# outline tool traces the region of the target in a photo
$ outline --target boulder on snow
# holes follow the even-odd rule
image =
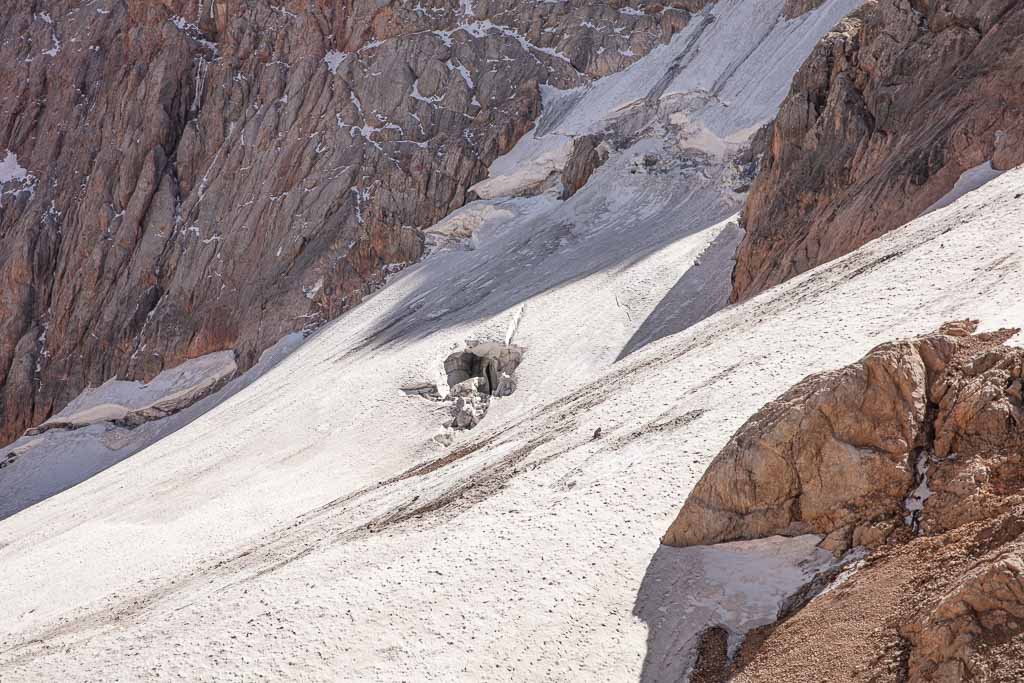
[[[870,546],[880,545],[897,526],[908,525],[930,531],[949,529],[987,514],[993,504],[1000,507],[1015,501],[1020,459],[1024,449],[1024,419],[1018,387],[1024,372],[1024,350],[1002,345],[1016,330],[973,335],[976,320],[948,325],[932,335],[880,345],[852,366],[809,376],[749,419],[714,460],[662,540],[668,545],[685,546],[810,532],[827,536],[826,547],[840,551],[855,543]]]

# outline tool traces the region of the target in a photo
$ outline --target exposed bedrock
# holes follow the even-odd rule
[[[851,251],[870,240],[911,221],[951,190],[962,173],[990,160],[996,169],[1006,170],[1024,162],[1024,89],[1019,78],[1024,65],[1024,4],[1016,0],[965,2],[957,0],[870,0],[823,39],[799,71],[773,125],[770,150],[749,195],[743,216],[746,234],[738,253],[731,300],[744,300],[791,277]],[[814,2],[789,2],[794,12]]]
[[[812,375],[751,417],[715,459],[662,540],[667,544],[683,546],[809,532],[825,536],[820,546],[837,553],[857,545],[873,550],[866,558],[860,550],[846,571],[819,576],[782,611],[778,622],[749,636],[733,659],[707,658],[706,680],[799,682],[809,680],[891,681],[1012,681],[1024,674],[1024,349],[1002,345],[1016,330],[974,335],[976,321],[959,321],[923,337],[884,344],[848,368]]]
[[[608,159],[609,149],[607,145],[602,143],[601,136],[595,135],[585,135],[575,139],[567,162],[561,173],[562,190],[560,198],[564,200],[570,197],[586,184],[592,174]]]
[[[420,257],[424,246],[421,231],[466,201],[467,188],[484,178],[491,160],[506,151],[532,126],[540,110],[540,84],[572,88],[627,66],[672,37],[705,3],[699,0],[664,5],[641,0],[613,3],[442,0],[417,4],[361,0],[351,3],[254,0],[101,0],[85,10],[72,0],[13,3],[0,24],[0,163],[18,172],[0,176],[0,444],[48,418],[84,389],[115,377],[145,380],[192,357],[236,348],[241,369],[252,366],[261,351],[291,332],[314,327],[355,305],[397,268]]]
[[[825,546],[839,552],[853,545],[877,547],[899,528],[935,533],[993,515],[993,511],[1020,502],[1024,437],[1021,386],[1024,375],[1024,350],[1002,345],[1016,330],[974,335],[974,321],[962,321],[920,338],[883,344],[852,366],[810,376],[754,415],[732,438],[701,478],[663,539],[668,545],[687,546],[770,536],[814,533],[827,536]]]

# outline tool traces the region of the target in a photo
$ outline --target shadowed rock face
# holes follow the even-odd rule
[[[786,18],[791,19],[798,17],[822,5],[825,0],[786,0],[783,11]]]
[[[744,209],[745,238],[738,252],[731,300],[744,300],[791,277],[851,251],[866,242],[917,217],[950,190],[963,172],[991,160],[996,169],[1006,170],[1024,162],[1024,91],[1019,84],[1024,61],[1024,5],[1016,0],[961,1],[955,0],[871,0],[824,38],[800,70],[774,124],[770,149]]]
[[[1017,502],[1015,468],[1024,452],[1020,387],[1024,373],[1024,350],[1000,345],[1017,331],[972,335],[976,322],[967,321],[947,325],[937,334],[881,345],[853,366],[810,376],[757,413],[737,432],[701,478],[662,541],[668,545],[689,546],[783,534],[815,533],[828,536],[826,546],[839,551],[854,545],[877,547],[899,526],[939,533],[990,514],[993,499],[1008,505]],[[930,494],[914,496],[915,487]]]
[[[0,18],[0,161],[16,162],[22,175],[0,174],[0,444],[49,417],[83,389],[114,376],[144,380],[191,357],[236,348],[241,369],[252,366],[261,351],[289,332],[312,328],[348,309],[423,250],[420,231],[466,201],[466,188],[485,177],[488,163],[511,147],[540,113],[540,84],[569,88],[622,68],[672,37],[705,2],[694,0],[667,6],[641,1],[616,3],[441,0],[429,3],[236,0],[102,0],[86,7],[70,0],[15,3]]]

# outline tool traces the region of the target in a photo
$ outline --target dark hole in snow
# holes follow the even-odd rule
[[[511,394],[515,388],[513,375],[522,359],[523,352],[521,348],[511,345],[492,343],[476,344],[469,349],[451,354],[443,363],[449,388],[453,390],[456,386],[475,379],[476,390],[481,394],[493,396],[503,396]]]
[[[457,429],[470,429],[476,426],[487,412],[491,398],[511,395],[516,389],[514,374],[523,357],[523,348],[499,343],[477,343],[464,350],[451,354],[443,363],[449,391],[449,398],[452,402],[452,420],[448,426]]]

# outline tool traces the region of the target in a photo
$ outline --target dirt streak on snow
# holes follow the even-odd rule
[[[732,547],[705,556],[659,547],[656,541],[709,461],[748,416],[808,373],[850,363],[883,339],[922,333],[951,318],[1022,318],[1023,205],[1011,197],[1024,183],[1024,171],[1010,172],[937,212],[850,255],[681,331],[666,318],[637,338],[647,319],[698,298],[686,275],[728,227],[741,199],[727,190],[719,160],[688,157],[672,140],[651,133],[612,155],[580,192],[564,203],[551,196],[487,200],[509,214],[503,221],[481,220],[472,236],[475,250],[439,250],[305,344],[263,377],[173,435],[65,492],[0,522],[0,558],[6,579],[0,589],[0,668],[10,680],[237,676],[328,680],[652,679],[699,629],[721,619],[736,632],[761,621],[821,557],[808,539],[792,539],[745,550],[777,577],[732,604],[745,571]],[[728,54],[686,61],[686,41],[651,71],[664,75],[677,57],[683,59],[656,98],[685,96],[691,118],[723,140],[769,116],[788,88],[790,74],[776,75],[779,55],[794,62],[850,3],[834,0],[792,23],[778,19],[782,1],[723,0],[711,10],[717,19],[689,38]],[[443,359],[472,340],[502,342],[515,320],[515,342],[526,350],[515,395],[495,400],[481,425],[444,447],[433,438],[448,415],[442,405],[400,390],[438,377]],[[592,103],[629,104],[637,95],[610,76],[567,107],[561,127],[593,118]],[[732,92],[752,112],[728,112],[719,125],[709,115],[707,86],[716,98]],[[664,172],[634,173],[638,157],[663,159]],[[672,582],[672,577],[703,571],[706,582]],[[664,618],[666,604],[692,615],[686,620]],[[708,264],[728,279],[728,259],[715,258]],[[699,276],[696,290],[716,292]],[[622,91],[603,97],[604,82]],[[765,88],[762,100],[742,87]]]
[[[267,447],[230,450],[242,430],[269,426],[259,437],[310,440],[292,413],[286,421],[273,394],[307,411],[341,382],[334,326],[247,390],[133,460],[0,524],[7,577],[0,608],[12,632],[4,637],[0,663],[15,681],[58,671],[80,678],[109,673],[112,660],[128,678],[155,670],[200,678],[220,669],[283,676],[370,678],[633,678],[664,661],[671,634],[660,628],[659,603],[667,598],[679,609],[729,600],[721,591],[650,593],[681,550],[659,549],[656,540],[709,460],[747,416],[809,372],[850,363],[879,341],[920,333],[954,317],[1024,317],[1024,283],[1017,276],[1024,255],[1024,206],[1012,198],[1024,185],[1024,170],[1016,170],[964,197],[951,210],[936,213],[675,336],[660,340],[547,405],[532,404],[526,415],[512,409],[458,446],[466,455],[443,467],[325,505],[252,542],[241,527],[283,508],[308,508],[309,489],[351,491],[340,466],[330,469],[332,457],[351,467],[355,457],[331,443],[296,456]],[[408,418],[431,404],[404,396],[389,404],[403,414],[379,419],[365,441],[410,431]],[[302,384],[304,400],[286,389],[288,384]],[[528,310],[520,324],[525,332],[535,320]],[[537,392],[536,377],[516,394]],[[236,543],[237,554],[218,555]]]

